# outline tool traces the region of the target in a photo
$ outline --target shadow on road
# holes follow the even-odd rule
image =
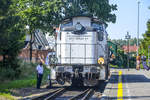
[[[150,83],[150,79],[148,78],[144,75],[138,75],[132,74],[128,74],[126,75],[122,75],[122,83],[146,83],[146,82]],[[113,73],[111,76],[110,81],[109,79],[109,83],[118,84],[118,80],[119,78],[118,73]]]

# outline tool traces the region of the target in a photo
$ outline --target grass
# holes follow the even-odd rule
[[[19,78],[17,79],[12,80],[6,79],[4,77],[5,81],[1,81],[0,84],[0,100],[1,100],[1,97],[6,98],[8,98],[8,100],[16,100],[11,96],[12,92],[9,90],[14,89],[16,89],[30,87],[35,87],[36,85],[36,65],[38,64],[24,63],[21,65],[21,68],[22,72]],[[49,75],[49,71],[45,66],[44,68],[44,73],[43,77],[42,84],[46,84],[47,78],[48,73]]]
[[[10,95],[12,94],[0,93],[0,100],[17,100],[12,96]]]
[[[9,92],[9,89],[15,89],[27,87],[31,87],[35,86],[36,82],[36,80],[34,79],[31,79],[27,80],[15,80],[8,83],[2,83],[0,86],[0,91],[3,92]]]
[[[108,65],[112,68],[119,68],[119,66],[117,65],[110,64]]]

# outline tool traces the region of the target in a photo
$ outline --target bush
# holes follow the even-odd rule
[[[12,80],[18,78],[19,78],[20,74],[21,74],[21,70],[20,65],[22,61],[18,59],[14,59],[13,63],[11,60],[10,62],[8,58],[6,61],[6,62],[5,66],[1,66],[0,69],[0,81],[7,80],[5,79],[10,80]]]
[[[20,76],[21,80],[23,78],[33,77],[33,79],[36,75],[36,69],[37,63],[23,62],[20,64],[20,69],[21,71]]]
[[[136,68],[136,57],[131,57],[129,60],[129,62],[130,66],[129,64],[130,68]]]
[[[1,61],[0,66],[1,64],[0,71],[0,81],[2,81],[6,79],[11,80],[12,80],[19,77],[19,76],[21,72],[20,65],[21,61],[19,59],[15,58],[14,59],[13,61],[12,61],[8,59],[4,62],[6,63],[2,63]]]
[[[20,67],[18,69],[21,71],[18,77],[15,77],[15,72],[14,70],[9,68],[10,69],[4,69],[0,70],[0,75],[1,73],[0,78],[1,82],[0,83],[0,92],[5,93],[11,93],[10,90],[11,89],[21,88],[28,87],[35,87],[36,85],[36,68],[37,64],[35,63],[29,63],[20,61],[19,64],[20,62]],[[47,80],[47,77],[49,73],[49,69],[46,68],[46,66],[44,66],[44,76],[43,74],[42,84],[46,84]]]
[[[16,73],[12,68],[4,69],[6,68],[1,68],[0,73],[0,80],[3,81],[7,79],[7,80],[11,80],[15,78],[16,75],[14,74]]]

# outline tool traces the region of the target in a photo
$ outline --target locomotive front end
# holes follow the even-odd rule
[[[63,84],[67,82],[73,85],[96,86],[94,85],[98,84],[99,80],[104,80],[106,79],[107,55],[107,46],[106,48],[107,42],[106,37],[103,24],[98,21],[93,19],[94,18],[86,17],[73,17],[73,18],[65,20],[60,26],[60,30],[57,35],[56,56],[58,60],[56,66],[52,68],[54,69],[56,75],[55,79],[58,83]]]

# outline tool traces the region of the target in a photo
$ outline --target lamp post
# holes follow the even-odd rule
[[[126,40],[127,38],[128,44],[128,51],[127,56],[128,54],[127,58],[128,66],[128,72],[129,70],[129,39],[132,37],[128,34],[130,33],[128,31],[125,37]]]
[[[139,16],[140,12],[139,13],[140,5],[140,1],[138,0],[138,19],[137,23],[138,21],[137,26],[137,56],[138,58],[139,48],[139,18],[140,14]],[[137,64],[137,63],[136,62],[136,64]]]

